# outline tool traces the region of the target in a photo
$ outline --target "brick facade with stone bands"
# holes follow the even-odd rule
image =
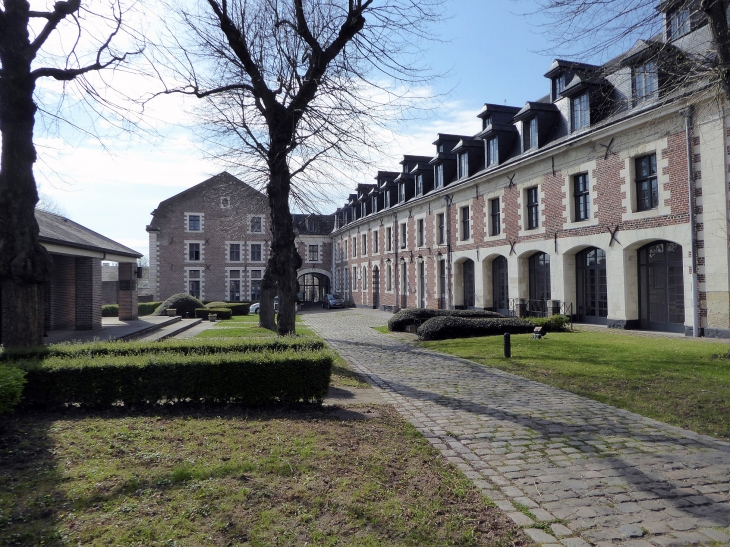
[[[681,109],[685,104],[665,105],[640,117],[644,123],[638,130],[636,117],[630,117],[598,135],[592,133],[546,152],[537,152],[506,165],[487,170],[387,209],[339,226],[334,233],[336,285],[355,305],[373,307],[375,294],[379,292],[379,308],[421,307],[419,263],[425,264],[425,307],[440,307],[439,261],[446,260],[447,286],[445,307],[464,307],[463,263],[470,261],[474,264],[475,308],[493,308],[492,261],[502,255],[508,261],[510,299],[529,299],[529,256],[540,252],[549,254],[551,298],[576,313],[576,254],[593,246],[606,252],[608,312],[605,319],[611,327],[638,327],[639,320],[637,250],[653,241],[668,241],[682,246],[684,328],[692,327],[691,244],[686,134]],[[727,232],[725,228],[728,152],[722,144],[728,122],[715,111],[699,106],[694,119],[692,149],[697,221],[700,325],[708,335],[730,335],[730,307],[728,303]],[[635,158],[656,153],[659,206],[648,211],[636,211]],[[587,173],[589,184],[590,218],[576,221],[573,192],[574,176]],[[377,231],[381,240],[378,254],[352,256],[352,236]],[[526,189],[539,188],[539,228],[529,230],[526,224]],[[489,235],[490,200],[500,199],[501,234]],[[441,212],[448,216],[447,245],[435,244],[436,218]],[[711,235],[705,231],[708,192],[717,197],[713,204],[716,228]],[[471,237],[461,240],[462,208],[469,207]],[[415,240],[418,219],[424,219],[426,237],[424,246],[418,247]],[[385,251],[384,234],[387,226],[393,228],[393,251]],[[407,246],[402,250],[399,244],[401,222],[407,225]],[[391,290],[387,289],[386,269],[391,264]],[[370,286],[362,289],[363,267]],[[377,290],[371,285],[377,274],[381,280]],[[343,255],[344,241],[349,241],[348,256]],[[708,237],[716,242],[708,254]],[[343,271],[350,270],[346,286]],[[352,278],[352,267],[358,271],[357,279]]]
[[[154,218],[147,228],[150,244],[150,289],[156,300],[164,300],[173,294],[199,291],[198,296],[205,301],[258,301],[258,289],[269,255],[271,238],[269,205],[267,197],[230,174],[223,172],[162,202],[152,214]],[[299,275],[310,273],[322,275],[329,281],[332,267],[331,233],[332,217],[295,215],[295,226],[299,234],[296,244],[304,262]],[[193,214],[201,220],[194,231],[190,229],[189,218]],[[316,259],[310,260],[309,245],[316,245],[318,249]],[[198,245],[199,255],[190,255],[190,244]],[[232,244],[238,251],[231,252]]]

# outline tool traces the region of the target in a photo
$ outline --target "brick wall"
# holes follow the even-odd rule
[[[46,304],[46,329],[51,330],[73,328],[76,320],[76,265],[75,258],[61,255],[52,255],[53,263],[53,270],[46,294],[47,299]]]
[[[75,257],[75,320],[76,330],[92,330],[101,328],[101,260],[88,257]]]

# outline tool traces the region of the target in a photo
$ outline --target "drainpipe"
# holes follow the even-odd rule
[[[691,105],[681,112],[685,119],[685,124],[687,151],[687,160],[689,196],[690,220],[691,238],[692,282],[693,316],[693,337],[699,337],[700,326],[699,325],[699,297],[697,267],[697,243],[696,230],[695,207],[695,186],[693,178],[692,139],[692,130],[693,106]]]

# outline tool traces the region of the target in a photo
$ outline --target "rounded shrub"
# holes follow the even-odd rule
[[[534,325],[527,321],[516,318],[483,318],[442,316],[429,319],[418,328],[417,333],[422,340],[435,340],[479,336],[502,335],[506,333],[515,334],[529,333],[534,330]]]
[[[399,332],[405,331],[407,326],[414,325],[418,322],[422,322],[432,318],[448,316],[453,317],[486,318],[503,318],[504,316],[496,312],[485,310],[449,310],[427,309],[412,309],[408,308],[400,311],[393,315],[388,322],[388,330]]]
[[[167,309],[172,308],[177,310],[176,314],[185,317],[187,313],[191,317],[195,317],[195,310],[199,308],[204,308],[203,303],[198,299],[186,293],[179,293],[174,295],[173,295],[160,304],[159,306],[152,315],[157,316],[163,316],[167,314]]]

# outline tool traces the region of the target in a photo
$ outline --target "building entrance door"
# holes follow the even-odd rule
[[[550,258],[548,254],[540,252],[529,257],[529,301],[527,311],[529,315],[544,317],[547,313],[547,301],[551,299],[550,262]]]
[[[493,307],[495,311],[508,317],[509,313],[508,271],[508,262],[505,257],[501,256],[493,260],[492,265],[492,282]]]
[[[603,250],[596,248],[590,248],[576,254],[577,286],[577,311],[578,321],[588,323],[607,324],[607,283],[606,256]]]
[[[684,332],[684,289],[682,251],[682,246],[668,241],[658,241],[643,247],[638,251],[639,261],[639,303],[640,327],[644,329],[664,331]]]

